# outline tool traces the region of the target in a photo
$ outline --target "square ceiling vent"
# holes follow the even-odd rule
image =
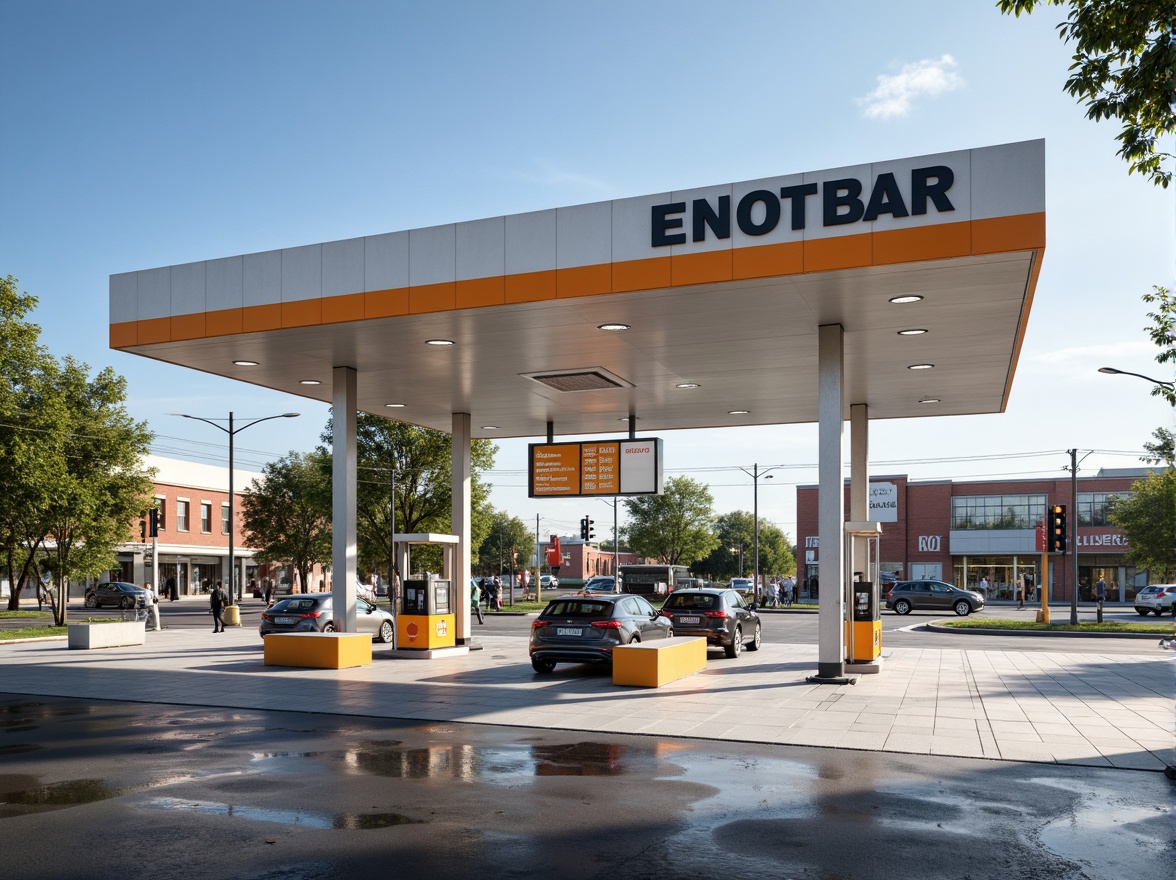
[[[574,392],[628,388],[634,386],[619,377],[600,367],[520,374],[527,378],[561,392]]]

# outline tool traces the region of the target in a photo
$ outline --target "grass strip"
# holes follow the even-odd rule
[[[18,610],[20,611],[0,611],[0,620],[5,619],[51,619],[51,613],[46,611]]]
[[[1032,621],[977,617],[969,617],[964,619],[935,621],[935,625],[964,629],[1015,630],[1052,632],[1092,632],[1153,634],[1159,636],[1176,636],[1176,624],[1112,621],[1100,623],[1092,621],[1081,621],[1076,626],[1068,623],[1039,623]]]

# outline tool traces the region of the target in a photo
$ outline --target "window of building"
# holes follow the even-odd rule
[[[1019,530],[1035,528],[1043,519],[1047,499],[1045,494],[1016,494],[1018,495],[962,496],[952,498],[952,516],[951,529],[956,530]]]
[[[205,534],[211,533],[211,502],[203,501],[200,506],[201,524],[201,532]]]
[[[1097,492],[1093,493],[1078,493],[1078,526],[1112,526],[1107,517],[1108,510],[1113,499],[1124,499],[1131,496],[1131,492]]]
[[[229,521],[230,523],[229,506],[227,502],[222,504],[221,511],[221,535],[229,535]]]
[[[167,516],[166,515],[166,496],[155,496],[156,503],[156,507],[158,511],[157,520],[158,526],[158,530],[162,531],[166,529]]]
[[[177,499],[177,531],[186,532],[189,530],[189,522],[190,502],[186,499]]]

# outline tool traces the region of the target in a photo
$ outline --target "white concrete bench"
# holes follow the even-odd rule
[[[115,621],[98,623],[67,623],[68,649],[89,649],[145,645],[145,621]]]

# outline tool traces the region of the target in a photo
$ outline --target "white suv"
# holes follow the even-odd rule
[[[1134,607],[1138,614],[1145,617],[1150,611],[1160,617],[1166,611],[1176,617],[1176,585],[1152,585],[1143,588],[1137,593],[1134,602]]]

